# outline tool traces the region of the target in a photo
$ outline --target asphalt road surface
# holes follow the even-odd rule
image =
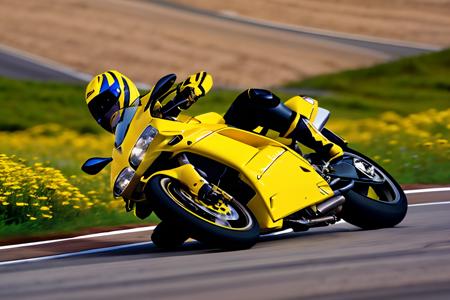
[[[219,299],[298,299],[302,298],[339,299],[450,299],[450,203],[442,203],[437,205],[411,206],[404,221],[398,227],[371,231],[364,231],[345,223],[301,233],[292,233],[279,236],[263,237],[257,245],[249,250],[225,252],[205,248],[197,242],[190,242],[177,251],[169,252],[160,251],[151,244],[127,247],[122,250],[28,263],[0,266],[0,299]],[[423,199],[427,200],[428,196],[423,194]]]
[[[77,83],[85,81],[89,79],[89,76],[72,70],[64,66],[36,57],[18,51],[4,46],[0,46],[0,76],[11,78],[26,80],[53,81]]]
[[[370,38],[358,37],[354,35],[329,32],[317,30],[312,30],[305,28],[274,23],[240,16],[232,14],[225,14],[189,6],[165,0],[146,0],[149,2],[177,10],[192,14],[196,14],[200,17],[206,17],[224,20],[231,22],[238,23],[270,30],[293,33],[299,36],[323,40],[345,45],[351,46],[383,53],[393,58],[420,54],[428,51],[438,50],[438,47],[402,42],[398,42],[374,38]]]

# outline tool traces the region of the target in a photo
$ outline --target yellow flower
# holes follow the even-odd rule
[[[6,206],[10,204],[9,202],[3,201],[2,204],[4,206]]]
[[[48,200],[48,197],[44,196],[40,196],[42,197],[39,197],[36,199],[41,200]]]
[[[29,220],[34,221],[38,219],[35,217],[30,216],[29,219]]]
[[[22,202],[16,202],[16,206],[23,207],[24,206],[28,206],[28,203]]]
[[[49,211],[50,209],[50,208],[46,206],[43,206],[39,209],[42,211]]]
[[[54,217],[48,214],[42,214],[43,219],[44,218],[51,219]]]
[[[80,209],[80,206],[76,205],[74,205],[73,208],[76,209]]]
[[[391,145],[397,145],[398,143],[398,141],[396,140],[390,140],[389,143]]]

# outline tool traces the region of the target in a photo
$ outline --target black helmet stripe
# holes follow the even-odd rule
[[[129,106],[130,98],[130,93],[129,86],[127,82],[123,77],[122,79],[124,86],[124,107],[128,107]]]
[[[122,79],[124,86],[125,99],[124,100],[124,107],[128,107],[129,106],[130,96],[129,87],[125,79],[123,77]],[[113,72],[109,71],[107,72],[112,76],[114,80],[118,82],[118,78],[117,77]]]

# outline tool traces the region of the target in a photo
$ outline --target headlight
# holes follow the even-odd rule
[[[114,196],[118,197],[121,196],[124,191],[128,186],[131,180],[135,174],[135,171],[130,167],[128,167],[121,171],[115,182],[113,191],[114,195]]]
[[[137,140],[137,141],[132,150],[130,156],[130,163],[135,169],[138,167],[142,160],[150,144],[158,133],[157,129],[151,126],[148,126],[140,136]]]

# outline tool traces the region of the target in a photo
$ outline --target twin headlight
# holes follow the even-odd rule
[[[121,171],[115,182],[113,192],[116,197],[120,196],[128,186],[132,179],[135,174],[135,171],[130,167],[128,167]]]
[[[136,169],[142,161],[145,154],[150,144],[158,133],[157,129],[151,126],[148,126],[141,135],[138,139],[136,143],[131,152],[129,160],[131,165],[132,166]]]
[[[150,144],[158,133],[157,129],[149,125],[140,136],[138,139],[131,152],[129,159],[130,165],[133,167],[128,167],[122,170],[115,181],[113,194],[117,197],[121,195],[128,186],[135,174],[135,171],[142,161],[147,150]]]

